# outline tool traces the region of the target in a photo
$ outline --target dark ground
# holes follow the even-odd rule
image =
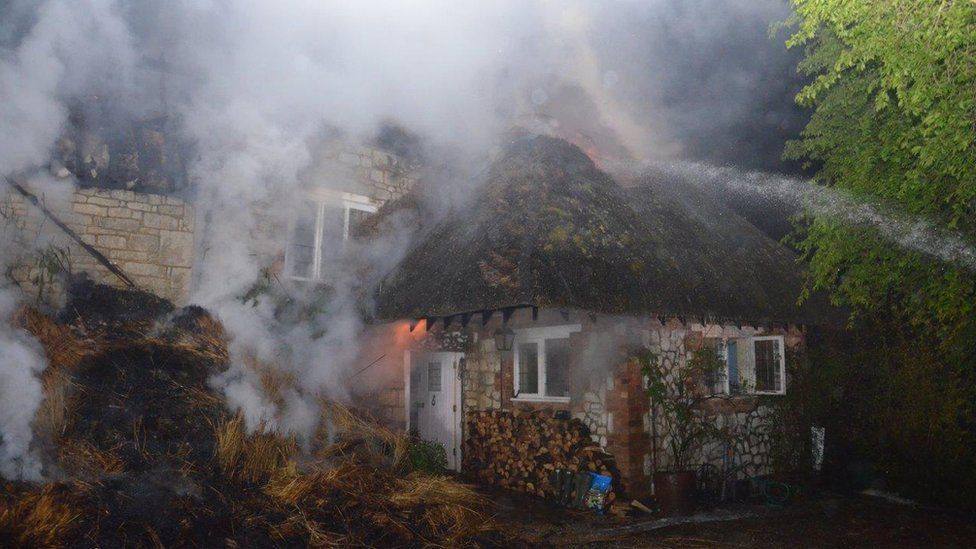
[[[708,518],[712,521],[664,526],[657,517],[619,518],[557,508],[539,500],[518,494],[491,492],[499,514],[497,518],[529,545],[560,547],[821,547],[976,547],[976,518],[952,511],[901,505],[865,496],[836,496],[826,495],[797,502],[783,508],[745,505],[703,513],[696,518]]]

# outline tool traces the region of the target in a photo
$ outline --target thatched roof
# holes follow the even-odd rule
[[[422,232],[424,236],[387,278],[377,297],[377,316],[386,319],[437,316],[523,305],[586,310],[599,313],[674,315],[760,322],[819,322],[822,307],[796,306],[803,276],[794,254],[736,215],[689,188],[672,189],[666,181],[647,179],[635,188],[625,189],[596,167],[581,150],[564,141],[544,136],[517,140],[491,167],[477,197]],[[402,212],[403,208],[394,203],[386,210]],[[407,198],[415,206],[423,201]]]

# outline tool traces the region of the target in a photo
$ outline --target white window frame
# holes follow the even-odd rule
[[[786,354],[785,335],[769,335],[767,336],[749,336],[722,338],[722,354],[727,368],[722,374],[724,378],[723,393],[714,393],[732,396],[767,395],[786,395],[786,377],[785,358]],[[782,383],[780,390],[762,391],[756,389],[756,365],[755,342],[766,340],[779,340],[779,372]],[[737,377],[740,389],[733,394],[730,384],[731,379],[728,373],[729,355],[729,342],[736,342],[737,354],[736,366],[737,372]]]
[[[309,194],[306,199],[316,204],[316,210],[315,233],[313,241],[313,265],[311,277],[297,276],[292,271],[292,262],[289,257],[292,247],[296,219],[289,220],[288,236],[285,251],[286,276],[293,280],[312,282],[322,281],[322,253],[321,248],[323,236],[325,208],[330,207],[341,207],[343,211],[343,247],[349,241],[349,232],[350,210],[357,210],[375,213],[379,207],[368,197],[351,193],[339,192],[324,189],[320,189]]]
[[[582,328],[580,324],[569,325],[527,328],[516,330],[513,345],[513,382],[514,388],[512,401],[567,403],[571,401],[569,396],[546,396],[546,389],[547,375],[546,368],[546,339],[565,339],[570,338],[571,334],[580,332]],[[519,386],[520,370],[520,360],[519,349],[521,345],[527,343],[537,343],[538,365],[538,393],[522,393]]]
[[[752,393],[762,395],[786,395],[786,381],[785,356],[786,352],[785,343],[785,337],[781,335],[773,335],[771,336],[756,336],[749,338],[750,351],[752,359],[751,363],[752,371],[751,380],[753,384]],[[756,364],[755,343],[759,341],[769,341],[774,340],[779,341],[779,370],[781,385],[780,390],[770,390],[760,391],[755,388],[756,380]]]

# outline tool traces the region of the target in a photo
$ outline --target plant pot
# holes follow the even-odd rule
[[[688,515],[694,512],[695,505],[696,473],[692,471],[661,471],[654,473],[653,478],[656,498],[662,513],[667,516]]]

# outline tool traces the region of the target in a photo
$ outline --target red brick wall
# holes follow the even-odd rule
[[[651,438],[644,419],[649,410],[649,400],[644,392],[643,379],[639,365],[636,361],[629,361],[617,367],[614,377],[614,387],[608,394],[607,407],[613,418],[613,430],[608,436],[607,450],[615,456],[616,462],[626,486],[628,495],[632,497],[644,497],[651,494],[650,476],[644,472],[645,457],[651,454]]]

